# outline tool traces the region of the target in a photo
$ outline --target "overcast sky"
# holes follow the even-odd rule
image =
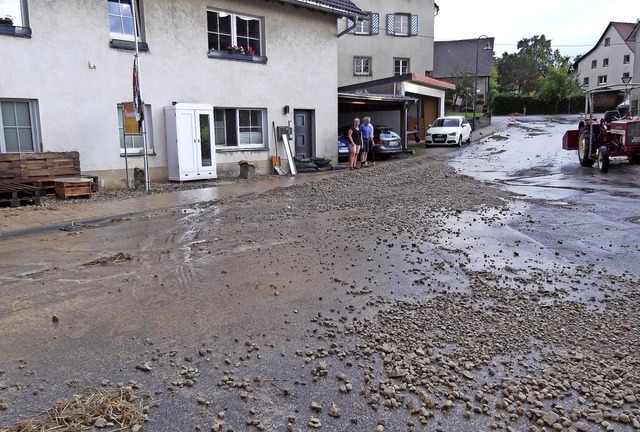
[[[495,38],[494,54],[500,57],[505,51],[511,53],[517,51],[518,40],[544,34],[552,43],[552,49],[558,49],[562,55],[574,56],[578,54],[584,54],[594,46],[611,21],[635,23],[640,16],[640,0],[545,0],[517,1],[495,0],[491,1],[469,0],[435,0],[440,7],[440,12],[435,18],[435,41],[440,41],[477,38],[483,35]]]

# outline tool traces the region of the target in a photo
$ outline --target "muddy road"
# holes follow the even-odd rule
[[[633,167],[612,168],[600,187],[586,185],[595,177],[560,157],[533,158],[512,170],[500,157],[523,152],[519,146],[538,147],[536,155],[557,150],[564,125],[540,130],[536,124],[515,126],[504,133],[458,149],[429,149],[415,157],[254,195],[230,198],[110,222],[104,225],[0,240],[0,431],[26,419],[37,418],[54,404],[86,389],[132,388],[147,415],[144,431],[247,431],[328,430],[333,431],[640,430],[639,263],[637,226],[632,215],[640,215]],[[613,176],[620,183],[618,193],[605,191]]]

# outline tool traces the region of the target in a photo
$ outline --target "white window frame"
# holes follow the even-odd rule
[[[590,83],[589,85],[589,77],[585,77],[584,79],[583,77],[583,87],[589,87]]]
[[[118,104],[117,109],[119,133],[119,143],[120,155],[125,155],[124,143],[127,142],[127,155],[144,155],[144,142],[142,134],[130,134],[124,135],[123,130],[123,109],[122,104]],[[153,130],[152,113],[151,105],[145,103],[144,108],[144,130],[146,134],[147,142],[147,150],[148,154],[155,154]]]
[[[111,40],[116,40],[134,42],[136,41],[136,37],[134,37],[134,31],[137,32],[137,38],[138,42],[143,42],[142,17],[142,10],[143,0],[107,0],[107,10],[109,21],[110,36]],[[136,21],[134,26],[133,18],[133,9],[130,16],[121,10],[117,12],[112,9],[112,4],[117,3],[121,9],[123,4],[125,4],[132,8],[134,1],[136,4],[135,17]],[[111,26],[112,19],[118,19],[122,26],[123,31],[119,32],[112,31]],[[125,31],[124,20],[130,21],[134,28],[130,33]]]
[[[604,40],[604,46],[606,47],[610,46],[610,37],[606,37]]]
[[[371,35],[372,33],[372,24],[370,19],[364,19],[355,23],[355,34],[360,35]]]
[[[239,150],[261,148],[266,148],[268,140],[267,115],[267,110],[264,108],[244,108],[222,107],[214,107],[214,132],[215,138],[214,142],[216,150]],[[248,114],[249,120],[248,124],[241,124],[242,114]],[[252,114],[258,114],[259,119],[257,123],[252,123]],[[231,131],[228,130],[229,123],[234,129]],[[235,142],[230,142],[230,138],[235,138]],[[221,122],[220,116],[224,117]]]
[[[603,61],[603,65],[602,63],[603,68],[605,68],[609,66],[609,58],[604,58]]]
[[[354,58],[354,76],[372,76],[372,57],[356,56]]]
[[[394,36],[411,36],[411,15],[404,13],[394,13]]]
[[[598,76],[598,85],[606,85],[607,83],[607,75],[602,75]]]
[[[596,69],[597,67],[597,60],[592,60],[591,65],[591,69]]]
[[[408,58],[394,58],[394,75],[402,75],[406,73],[409,73],[410,69],[410,59]]]
[[[629,64],[630,62],[630,55],[628,54],[626,55],[624,55],[623,60],[623,64]]]
[[[4,9],[0,9],[0,18],[4,18],[8,15],[12,20],[12,26],[17,27],[29,27],[28,12],[28,0],[13,0],[10,5],[6,5]]]
[[[20,147],[18,152],[11,151],[11,153],[28,153],[41,151],[41,131],[38,113],[38,103],[36,100],[20,99],[0,99],[0,153],[8,153],[6,143],[5,130],[10,129],[23,130],[27,129],[30,131],[30,135],[33,148],[22,150]],[[30,125],[9,125],[4,118],[3,111],[3,107],[7,106],[6,104],[19,104],[28,104],[29,118]]]
[[[244,14],[236,13],[228,11],[208,8],[207,11],[207,15],[212,14],[215,14],[217,18],[223,18],[230,17],[230,21],[231,27],[230,34],[217,31],[213,31],[207,27],[207,35],[211,34],[215,34],[227,36],[231,39],[227,44],[232,47],[241,47],[246,50],[248,47],[238,43],[239,35],[238,37],[237,19],[257,21],[259,27],[258,32],[258,37],[242,36],[240,37],[254,41],[254,45],[249,44],[253,49],[256,55],[262,56],[264,51],[264,21],[261,17]],[[228,47],[220,45],[213,48],[207,39],[207,43],[210,51],[226,51]],[[206,20],[210,19],[208,15]]]

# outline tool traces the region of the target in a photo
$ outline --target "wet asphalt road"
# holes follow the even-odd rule
[[[499,384],[509,380],[535,402],[531,407],[562,413],[579,405],[576,394],[545,392],[555,376],[589,386],[595,370],[582,374],[566,362],[561,352],[584,353],[627,373],[623,386],[640,396],[638,373],[638,319],[617,304],[629,291],[629,308],[637,306],[638,263],[638,167],[614,161],[607,175],[579,166],[575,153],[561,150],[561,136],[577,119],[526,117],[502,133],[458,149],[432,148],[416,157],[289,188],[153,213],[76,232],[55,232],[1,241],[0,302],[0,428],[29,417],[85,388],[132,386],[151,408],[145,431],[211,430],[224,419],[223,431],[285,431],[290,420],[292,430],[313,430],[309,423],[315,416],[328,431],[371,431],[383,424],[386,431],[440,430],[444,431],[529,430],[534,422],[495,406],[508,391]],[[586,306],[601,312],[615,336],[585,318]],[[527,394],[527,375],[532,375],[542,396]],[[403,406],[402,400],[424,405],[424,415]],[[422,381],[410,379],[403,370],[423,371]],[[638,414],[637,403],[622,407],[631,417]],[[447,164],[470,178],[461,178],[443,168]],[[620,419],[613,430],[634,430]],[[328,414],[333,403],[342,411],[338,418]],[[620,386],[598,378],[596,387]],[[617,350],[630,351],[616,364]],[[589,407],[596,396],[583,394]],[[601,430],[583,419],[589,430]]]

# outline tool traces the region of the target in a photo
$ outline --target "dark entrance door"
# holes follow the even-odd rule
[[[302,158],[309,158],[313,157],[313,123],[314,121],[313,110],[294,110],[294,128],[295,156]]]

